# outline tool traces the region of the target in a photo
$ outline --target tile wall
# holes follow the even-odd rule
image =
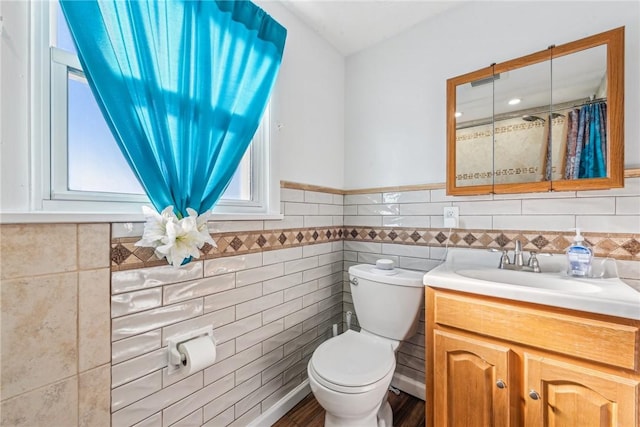
[[[97,427],[110,425],[110,381],[109,250],[110,224],[84,224],[0,225],[1,313],[1,408],[0,425],[16,427],[53,426],[75,426]]]

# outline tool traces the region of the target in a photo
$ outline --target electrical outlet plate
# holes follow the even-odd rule
[[[459,208],[454,206],[450,207],[444,207],[444,213],[443,211],[444,219],[444,228],[457,228],[459,223]]]

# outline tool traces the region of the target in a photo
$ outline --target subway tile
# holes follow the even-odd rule
[[[279,230],[297,228],[303,228],[304,224],[303,217],[302,215],[292,216],[294,215],[288,215],[279,220],[273,220],[265,221],[265,230]]]
[[[216,344],[216,353],[214,363],[221,362],[235,354],[235,341],[231,340],[221,344]],[[183,370],[173,371],[170,375],[167,367],[162,369],[162,386],[166,387],[179,381],[193,374]]]
[[[290,301],[294,299],[302,297],[302,296],[314,291],[318,288],[318,283],[317,279],[312,281],[303,283],[303,284],[289,288],[284,291],[284,301]]]
[[[303,271],[303,282],[307,282],[321,277],[330,275],[335,272],[334,267],[335,263],[314,268]],[[343,268],[341,264],[340,269]]]
[[[78,377],[78,427],[110,427],[111,415],[110,405],[111,401],[110,396],[110,372],[110,365],[108,363],[103,365],[80,373]]]
[[[249,254],[218,258],[204,261],[204,277],[223,275],[238,271],[262,266],[262,253],[257,253],[253,254]]]
[[[263,412],[272,407],[300,384],[302,380],[298,377],[293,379],[285,384],[285,385],[269,396],[264,399],[261,405]]]
[[[78,224],[78,268],[81,270],[86,270],[104,268],[110,267],[110,225],[107,223],[101,223],[99,224]]]
[[[209,420],[209,421],[205,423],[202,427],[213,427],[228,426],[235,420],[234,413],[234,408],[235,407],[231,406],[225,410]],[[203,419],[204,417],[204,411],[203,413]]]
[[[162,416],[161,412],[159,412],[133,425],[132,427],[162,427]]]
[[[344,196],[344,204],[346,205],[367,204],[371,204],[382,203],[382,193],[370,193],[368,194],[352,194]]]
[[[286,202],[304,202],[305,195],[304,190],[295,189],[281,188],[280,192],[281,196],[281,201]]]
[[[619,277],[640,280],[640,261],[616,260],[616,263]]]
[[[640,196],[635,197],[616,197],[616,215],[635,215],[638,221],[640,222],[640,204]]]
[[[409,191],[391,192],[383,193],[383,203],[423,203],[430,202],[431,194],[431,190],[417,190],[415,191]]]
[[[240,319],[263,311],[283,303],[283,293],[280,292],[270,294],[248,301],[241,303],[236,306],[236,319]]]
[[[578,215],[582,214],[599,215],[613,215],[615,212],[615,198],[611,197],[602,197],[598,198],[576,198],[564,199],[542,200],[522,200],[522,214],[530,214],[537,215],[542,214],[553,215],[557,214],[562,215],[574,214]]]
[[[402,341],[398,349],[398,352],[401,352],[411,357],[418,358],[424,362],[425,358],[425,350],[424,346],[421,347],[410,343],[406,341]]]
[[[212,277],[203,278],[193,281],[186,282],[173,285],[164,286],[164,294],[163,299],[165,305],[171,304],[191,299],[221,292],[231,289],[235,287],[235,273],[229,273]]]
[[[175,423],[170,426],[172,427],[201,427],[203,423],[203,409],[199,408],[198,410],[181,419]]]
[[[284,346],[284,355],[286,356],[292,354],[317,338],[317,329],[311,329],[306,331],[294,339],[288,342]],[[299,325],[301,331],[302,329],[302,325]]]
[[[327,337],[323,335],[319,336],[308,344],[303,347],[302,352],[302,357],[305,357],[310,355],[316,350],[318,346],[324,342],[328,337]]]
[[[571,215],[525,215],[503,216],[502,215],[493,217],[493,230],[526,230],[565,231],[575,227],[575,216]]]
[[[431,202],[452,202],[456,203],[462,201],[471,201],[492,200],[492,194],[485,195],[471,196],[447,196],[445,189],[436,189],[431,191]]]
[[[283,358],[283,352],[281,348],[277,348],[261,357],[237,370],[235,374],[236,382],[237,385],[249,380],[257,374],[261,372]]]
[[[221,413],[252,392],[256,390],[261,386],[260,379],[260,375],[256,375],[253,377],[248,379],[231,390],[216,398],[204,406],[204,420],[207,421]]]
[[[262,324],[261,313],[257,314],[215,329],[213,332],[216,340],[220,343],[233,339],[248,332],[259,328]]]
[[[0,250],[2,254],[0,261],[0,278],[4,279],[69,272],[77,270],[77,226],[73,224],[1,224],[0,229]],[[25,254],[29,255],[29,262],[25,262]]]
[[[157,350],[112,366],[112,386],[114,388],[158,370],[160,370],[167,365],[167,352],[166,348],[161,348]]]
[[[405,269],[422,271],[426,272],[438,266],[440,262],[427,259],[419,258],[404,257],[400,257],[399,264],[400,267]]]
[[[202,387],[202,373],[198,373],[181,381],[163,389],[136,402],[112,414],[112,425],[119,426],[130,425],[142,420],[164,408],[186,397],[195,392]]]
[[[262,349],[260,344],[257,344],[247,349],[240,351],[236,354],[226,359],[215,363],[204,370],[204,385],[209,384],[222,378],[229,374],[233,374],[234,371],[261,357],[262,355]]]
[[[309,355],[296,362],[290,367],[285,370],[283,374],[283,382],[287,383],[296,378],[300,378],[300,374],[306,373],[308,365],[311,355]]]
[[[382,227],[395,227],[418,228],[428,228],[430,225],[430,217],[425,215],[418,215],[414,216],[390,216],[381,218],[383,222]]]
[[[399,260],[398,256],[392,255],[385,255],[359,252],[357,262],[360,264],[376,264],[377,260],[382,259],[389,259],[393,261],[395,266],[399,266]]]
[[[338,252],[334,252],[327,254],[319,255],[318,258],[318,262],[319,266],[321,266],[335,263],[342,262],[343,260],[343,255],[342,251]]]
[[[162,389],[162,371],[155,371],[155,372],[115,388],[112,390],[111,399],[111,410],[116,411],[132,403],[156,392]]]
[[[262,288],[263,286],[260,282],[255,284],[229,290],[205,297],[204,302],[204,312],[206,313],[239,304],[242,302],[260,297],[262,294]]]
[[[579,191],[577,193],[577,197],[603,197],[632,196],[636,196],[640,195],[640,177],[636,177],[634,178],[626,178],[624,181],[624,188],[609,189],[603,190]]]
[[[333,204],[333,194],[329,193],[310,191],[304,191],[304,201],[308,203],[316,203]]]
[[[194,300],[162,307],[117,318],[112,320],[112,340],[114,341],[125,338],[175,323],[195,317],[203,313],[203,299]]]
[[[342,301],[343,295],[339,293],[334,294],[325,292],[324,294],[318,294],[318,311],[321,312],[329,309]],[[327,290],[332,291],[328,287]]]
[[[345,213],[343,213],[343,208],[341,205],[325,204],[320,204],[319,207],[318,214],[321,215],[341,216]]]
[[[513,200],[504,200],[502,201],[488,201],[466,202],[454,203],[454,205],[459,207],[459,212],[460,216],[467,215],[519,215],[523,213],[522,204],[527,201]],[[530,201],[534,203],[545,203],[545,201],[538,200]],[[442,215],[443,209],[440,209],[439,213]]]
[[[378,253],[382,253],[382,244],[380,243],[369,242],[349,241],[344,241],[344,248],[345,250],[361,252]]]
[[[109,284],[110,272],[108,268],[80,271],[78,275],[78,367],[80,372],[97,367],[109,362],[111,358],[110,349],[110,315],[109,308],[110,288]]]
[[[340,282],[344,279],[342,277],[343,273],[344,272],[336,272],[329,276],[325,276],[318,279],[318,289],[323,288]]]
[[[269,323],[276,320],[276,319],[280,319],[302,308],[302,299],[298,297],[298,299],[290,301],[272,308],[263,311],[262,313],[263,323]]]
[[[253,331],[236,338],[236,346],[238,351],[240,351],[262,342],[271,337],[283,331],[284,327],[284,319],[279,319]]]
[[[307,331],[312,329],[316,329],[318,325],[329,320],[334,314],[332,310],[328,310],[322,311],[318,310],[318,314],[315,315],[303,321],[303,331]],[[333,310],[337,312],[342,312],[342,304],[335,306]]]
[[[144,222],[129,222],[125,223],[111,223],[111,239],[122,238],[126,238],[142,236],[144,231]]]
[[[302,283],[302,273],[298,272],[299,273],[290,274],[270,280],[263,282],[263,293],[266,294],[279,291]]]
[[[304,216],[303,223],[305,228],[320,228],[329,227],[333,226],[333,216],[327,215],[317,215],[315,216]]]
[[[404,353],[397,352],[397,365],[403,365],[420,372],[424,372],[425,366],[424,360],[412,357]]]
[[[185,281],[197,279],[203,277],[203,262],[192,262],[183,266],[177,267],[167,266],[144,268],[113,272],[111,280],[112,290],[113,294],[137,290]]]
[[[289,275],[290,274],[299,272],[313,268],[318,266],[318,257],[307,257],[297,260],[287,261],[284,268],[285,274]]]
[[[357,215],[353,216],[345,214],[344,219],[344,226],[347,227],[352,226],[375,227],[382,227],[382,216],[359,216]]]
[[[417,215],[421,216],[434,215],[442,215],[444,207],[451,206],[451,203],[411,203],[409,204],[401,204],[400,206],[399,215],[406,216],[410,216]]]
[[[270,265],[236,272],[236,287],[245,286],[254,283],[271,279],[284,275],[284,263],[279,263]]]
[[[380,215],[384,216],[399,215],[400,211],[400,205],[396,204],[377,204],[373,205],[357,205],[357,214],[366,216],[369,215]]]
[[[318,309],[317,305],[311,305],[311,306],[304,308],[289,315],[285,317],[285,328],[289,328],[317,314]]]
[[[262,373],[262,383],[265,384],[270,381],[279,376],[288,368],[292,366],[301,359],[301,352],[298,351],[287,356],[282,359],[274,364],[265,369]]]
[[[486,229],[491,230],[493,225],[493,217],[489,215],[460,215],[459,218],[459,224],[457,228],[462,229]],[[498,215],[495,217],[499,217],[503,215]]]
[[[546,199],[569,198],[576,198],[576,191],[548,191],[546,192],[520,193],[514,194],[494,194],[493,197],[494,200],[506,200],[517,199],[521,200],[528,199]]]
[[[3,391],[3,399],[0,407],[1,425],[9,427],[30,427],[42,425],[59,426],[73,426],[78,424],[78,400],[77,377],[72,377],[61,381],[52,383],[12,398],[7,398]]]
[[[206,327],[211,327],[215,330],[229,324],[235,320],[235,307],[229,307],[223,309],[211,312],[191,319],[167,326],[162,329],[162,344],[166,345],[168,340],[172,339],[173,340],[180,338],[191,331],[200,329]]]
[[[302,332],[302,324],[298,324],[282,332],[264,340],[262,343],[263,351],[267,353],[273,350],[286,344],[300,336]]]
[[[231,373],[221,378],[179,401],[163,409],[162,413],[163,417],[163,427],[171,425],[191,413],[192,413],[223,394],[232,390],[234,386],[234,375]]]
[[[288,202],[284,202],[284,213],[286,216],[291,215],[318,215],[319,209],[318,204],[312,203],[304,203]]]
[[[237,232],[258,230],[262,230],[264,227],[263,221],[209,221],[207,225],[208,225],[208,231],[213,234],[229,232]]]
[[[228,425],[228,427],[245,427],[249,425],[253,421],[259,417],[261,413],[261,408],[259,403],[255,406],[242,415],[236,418],[233,422]],[[236,415],[237,417],[237,412]]]
[[[235,408],[235,415],[238,417],[246,412],[253,407],[260,404],[261,401],[279,389],[283,384],[283,376],[279,375],[269,381],[262,380],[263,386],[248,395],[236,403]]]
[[[430,248],[426,246],[409,245],[397,244],[389,244],[383,243],[381,253],[384,255],[390,255],[407,256],[428,258],[430,254]]]
[[[337,241],[331,242],[332,247],[332,251],[340,251],[344,250],[344,243],[341,239],[340,241]]]
[[[357,214],[357,205],[347,205],[343,206],[343,216],[356,216]]]
[[[576,227],[580,228],[583,232],[597,232],[620,233],[640,233],[640,220],[638,216],[612,215],[576,215]]]
[[[78,299],[77,290],[78,281],[76,272],[9,280],[3,280],[1,288],[1,323],[2,349],[1,368],[2,398],[7,399],[76,374],[78,369],[77,324],[78,315],[77,306]]]
[[[302,247],[303,251],[302,253],[302,257],[306,258],[317,255],[326,254],[332,252],[332,245],[331,241],[326,243],[323,243],[308,245]],[[318,265],[314,265],[314,267],[316,266]]]
[[[119,317],[124,315],[131,314],[162,306],[162,287],[155,287],[157,288],[144,289],[142,290],[118,294],[111,296],[111,317]]]
[[[282,249],[270,251],[263,252],[263,264],[266,265],[293,260],[297,259],[302,258],[303,248],[301,247],[291,247],[293,248]]]
[[[340,194],[332,194],[333,198],[332,203],[336,205],[344,205],[344,195]]]
[[[335,215],[333,216],[332,217],[332,226],[334,227],[338,227],[342,228],[343,227],[344,219],[343,221],[344,217],[341,215]]]
[[[115,365],[126,360],[136,357],[154,350],[160,348],[161,344],[161,330],[159,329],[115,342],[111,344],[112,353],[111,362]]]

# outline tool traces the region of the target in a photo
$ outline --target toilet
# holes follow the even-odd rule
[[[367,264],[356,265],[349,268],[350,286],[356,313],[361,328],[360,332],[349,330],[322,343],[314,352],[308,364],[308,374],[311,390],[318,402],[326,410],[324,427],[392,427],[392,412],[387,399],[387,392],[392,380],[396,365],[395,353],[401,341],[416,333],[424,292],[422,281],[424,273],[395,268],[390,260],[378,260],[375,266]]]

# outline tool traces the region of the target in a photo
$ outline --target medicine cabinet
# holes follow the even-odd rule
[[[622,187],[624,183],[624,26],[616,29],[541,51],[452,78],[447,81],[447,195],[465,195],[602,189]]]

